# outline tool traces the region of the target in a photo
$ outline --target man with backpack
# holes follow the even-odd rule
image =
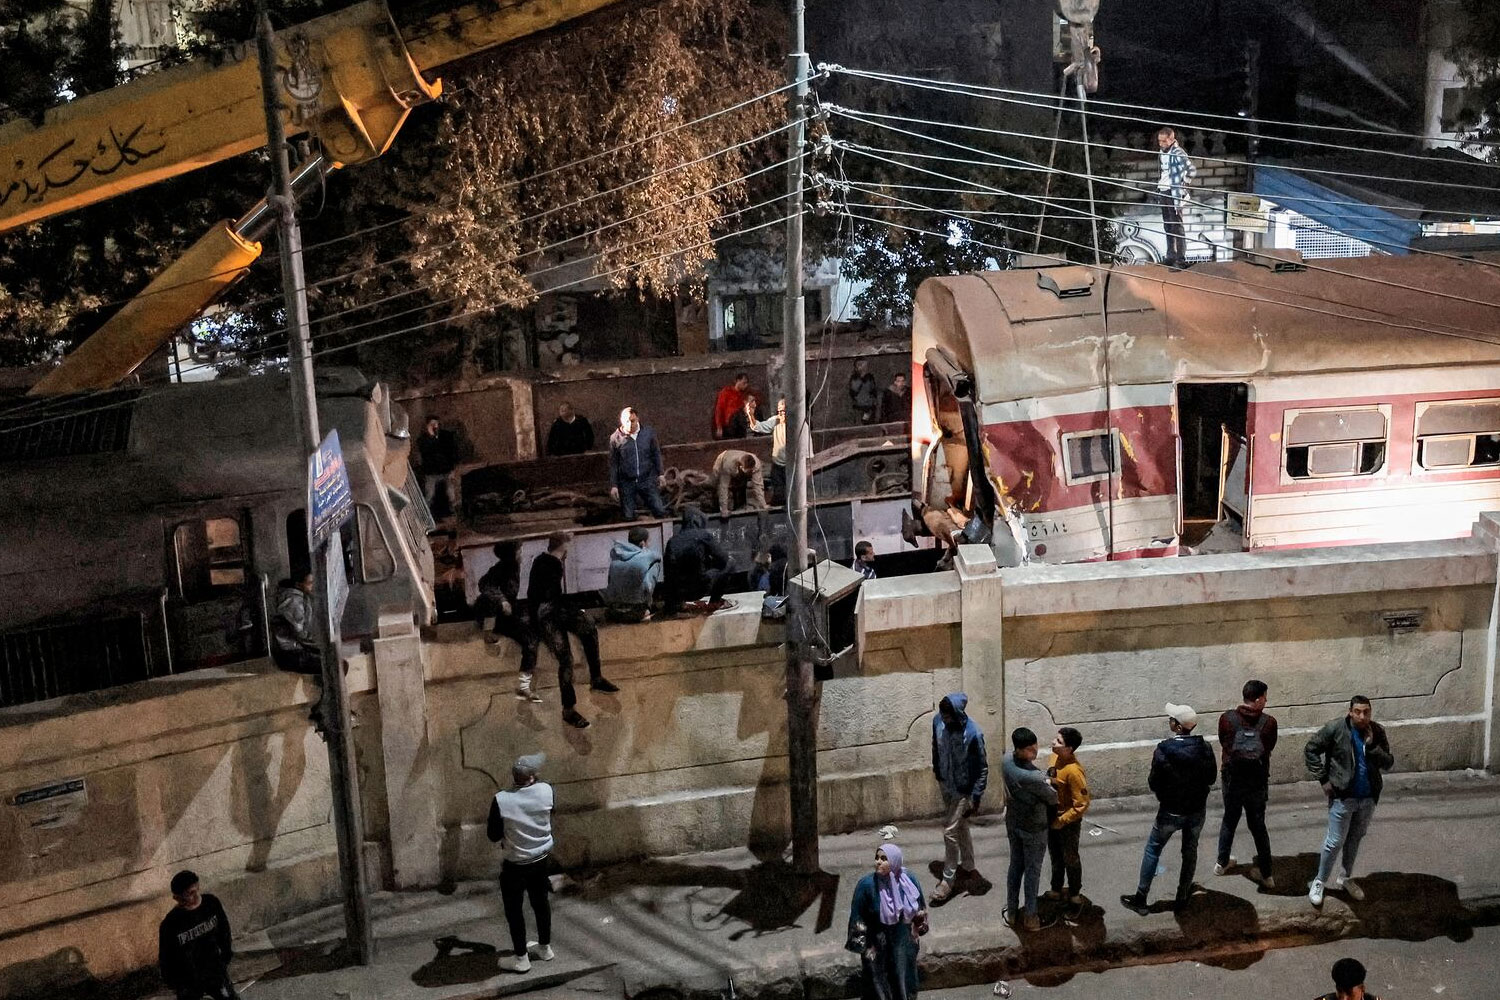
[[[1241,705],[1221,715],[1217,727],[1222,756],[1221,776],[1224,811],[1218,841],[1218,850],[1214,873],[1220,876],[1230,874],[1236,863],[1230,852],[1242,812],[1254,842],[1260,885],[1269,891],[1276,887],[1272,873],[1272,855],[1265,819],[1267,805],[1270,758],[1278,737],[1277,719],[1264,711],[1268,687],[1263,681],[1252,679],[1243,684]]]

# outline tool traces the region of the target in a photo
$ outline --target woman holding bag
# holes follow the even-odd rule
[[[856,887],[851,908],[847,949],[862,955],[862,997],[866,1000],[913,1000],[918,994],[917,956],[919,948],[918,938],[928,930],[925,902],[917,882],[904,870],[902,850],[892,843],[876,849],[874,871],[862,878]]]

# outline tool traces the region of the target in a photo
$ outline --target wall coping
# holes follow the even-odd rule
[[[1483,539],[1462,539],[1333,547],[1057,565],[1038,565],[1001,569],[1005,596],[1003,611],[1006,618],[1282,598],[1296,598],[1385,591],[1406,588],[1458,587],[1492,584],[1496,581],[1496,555]]]

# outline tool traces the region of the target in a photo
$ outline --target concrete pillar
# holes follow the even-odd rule
[[[1009,747],[1005,723],[1002,597],[1002,581],[994,554],[987,545],[960,545],[955,565],[960,581],[961,668],[963,687],[970,700],[969,714],[984,728],[989,746],[1004,749]]]
[[[426,720],[425,682],[421,640],[408,615],[382,616],[373,645],[377,691],[381,718],[381,741],[390,842],[391,874],[394,889],[435,886],[440,880],[438,815],[435,780],[430,768]]]
[[[1483,767],[1492,774],[1500,770],[1500,708],[1496,700],[1497,673],[1500,669],[1500,513],[1482,513],[1474,525],[1473,538],[1484,543],[1495,555],[1497,562],[1497,572],[1486,638],[1486,670],[1484,696],[1486,717],[1484,731]]]

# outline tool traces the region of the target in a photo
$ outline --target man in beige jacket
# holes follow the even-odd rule
[[[751,452],[734,449],[727,449],[719,454],[714,463],[712,472],[717,485],[719,509],[721,517],[727,518],[733,508],[732,501],[736,495],[743,493],[747,504],[754,509],[761,510],[767,507],[764,490],[762,462]]]

